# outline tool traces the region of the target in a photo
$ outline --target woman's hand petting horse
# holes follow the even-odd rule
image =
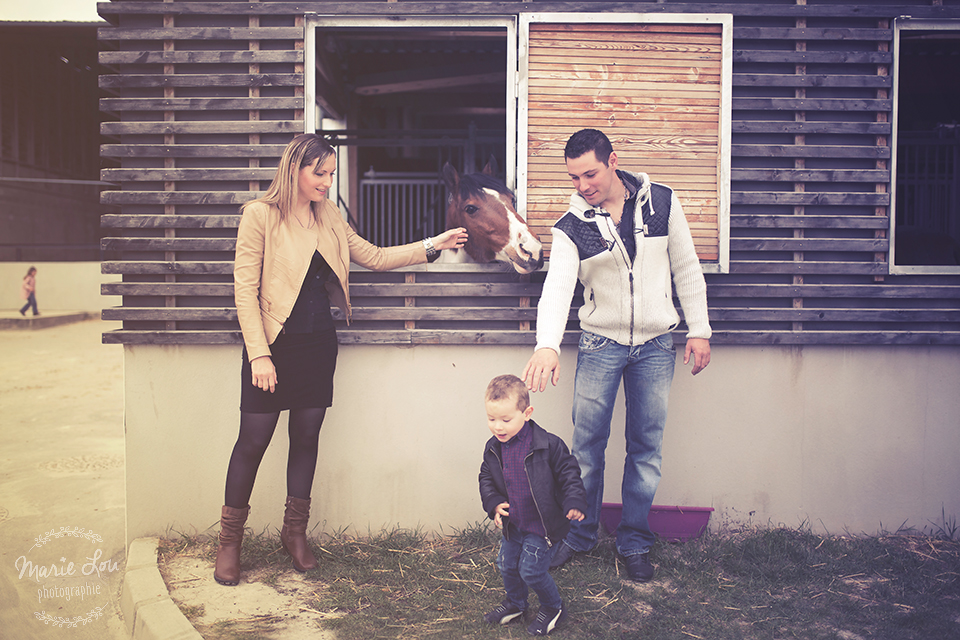
[[[463,247],[468,240],[468,233],[466,229],[462,227],[456,227],[448,230],[444,232],[432,239],[434,247],[439,251],[451,249],[458,249]]]

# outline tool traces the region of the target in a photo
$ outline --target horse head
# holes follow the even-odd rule
[[[449,193],[446,221],[446,228],[465,227],[470,237],[462,250],[451,250],[443,253],[453,255],[443,262],[465,262],[488,263],[496,261],[509,261],[518,273],[527,274],[540,269],[544,262],[541,241],[516,211],[514,194],[503,182],[493,176],[493,170],[490,163],[485,166],[482,173],[461,175],[447,162],[441,171]]]

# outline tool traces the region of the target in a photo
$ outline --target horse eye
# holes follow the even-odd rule
[[[478,211],[478,207],[474,205],[466,205],[465,210],[468,215],[472,215],[476,213]]]

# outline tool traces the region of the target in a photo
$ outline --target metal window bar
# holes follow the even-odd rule
[[[898,225],[907,225],[929,229],[960,239],[960,157],[960,140],[902,136],[898,142],[897,209]]]
[[[359,211],[360,233],[369,241],[380,246],[391,246],[412,242],[437,233],[441,230],[444,218],[445,186],[435,174],[381,173],[370,171],[360,180],[360,194]]]

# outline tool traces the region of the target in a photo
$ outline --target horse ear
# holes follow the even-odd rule
[[[458,189],[459,183],[459,175],[455,168],[448,162],[444,164],[442,171],[442,177],[448,189],[451,193],[455,193]]]
[[[495,156],[492,153],[489,157],[488,161],[484,167],[481,173],[491,176],[495,176],[498,168],[497,163]]]

